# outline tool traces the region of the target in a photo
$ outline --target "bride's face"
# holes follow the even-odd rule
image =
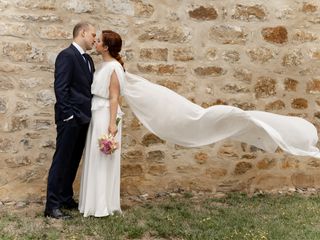
[[[102,53],[105,51],[106,51],[107,48],[103,46],[102,35],[101,33],[98,39],[97,38],[96,47],[96,51],[101,54]]]

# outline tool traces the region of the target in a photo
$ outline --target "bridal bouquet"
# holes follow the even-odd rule
[[[112,154],[119,146],[119,144],[111,134],[104,134],[98,139],[99,143],[99,147],[102,152],[107,155]],[[121,119],[119,118],[118,119],[117,117],[116,122],[117,127]]]

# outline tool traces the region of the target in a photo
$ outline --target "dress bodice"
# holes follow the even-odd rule
[[[91,91],[93,95],[92,104],[92,110],[96,109],[105,105],[108,104],[109,96],[109,87],[112,73],[115,72],[117,76],[119,82],[120,88],[120,95],[123,95],[125,79],[125,74],[122,66],[118,61],[114,60],[115,61],[104,62],[99,66],[94,75],[94,77],[93,82],[91,87]]]

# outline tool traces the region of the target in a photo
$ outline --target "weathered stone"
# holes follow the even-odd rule
[[[121,166],[121,177],[126,177],[131,176],[129,177],[135,176],[139,176],[143,175],[143,167],[139,164],[125,164]]]
[[[250,89],[246,87],[240,86],[236,84],[228,84],[224,86],[220,89],[224,92],[229,93],[246,93],[250,92]]]
[[[91,13],[94,9],[94,5],[93,1],[88,0],[84,1],[80,0],[68,0],[70,1],[66,1],[63,6],[64,6],[64,8],[70,11],[77,13]]]
[[[234,172],[235,175],[240,175],[244,174],[253,167],[251,163],[247,162],[239,162],[238,164],[237,162]]]
[[[315,114],[314,112],[314,117],[320,120],[320,112],[316,112]]]
[[[4,11],[8,6],[9,5],[7,1],[1,1],[0,4],[0,11]]]
[[[239,108],[243,110],[255,110],[256,108],[255,104],[248,102],[240,102],[239,100],[237,101],[231,101],[231,105]]]
[[[140,121],[139,121],[135,116],[132,120],[130,125],[131,129],[136,130],[140,129],[141,125],[142,125]]]
[[[141,193],[140,187],[142,184],[142,179],[139,177],[129,177],[125,178],[122,178],[121,180],[121,184],[120,189],[122,194],[126,194],[134,196],[142,194]]]
[[[309,161],[307,165],[314,168],[319,168],[320,166],[320,161],[318,160],[314,160],[314,159],[310,161]]]
[[[0,90],[9,90],[14,89],[14,85],[12,79],[8,78],[7,78],[4,76],[0,76]]]
[[[216,179],[226,176],[228,171],[225,169],[221,168],[217,168],[209,167],[211,168],[207,168],[205,172],[205,175],[210,177],[214,179]]]
[[[56,147],[56,145],[55,141],[51,140],[47,140],[41,144],[41,147],[44,148],[55,149]]]
[[[235,51],[227,51],[223,52],[223,59],[227,62],[234,63],[239,61],[240,60],[240,56],[239,52]]]
[[[17,102],[16,105],[16,111],[18,112],[28,109],[30,106],[30,104],[26,102]]]
[[[161,176],[166,174],[167,172],[167,168],[166,166],[161,164],[161,165],[159,164],[157,165],[151,165],[148,170],[148,173],[155,176]]]
[[[37,103],[43,106],[47,106],[52,105],[56,102],[56,99],[53,91],[51,90],[42,90],[37,93]]]
[[[212,61],[216,59],[217,57],[217,49],[213,48],[211,48],[207,50],[206,56],[208,60]]]
[[[228,180],[224,181],[218,185],[216,191],[219,192],[230,192],[239,191],[243,191],[247,188],[246,184],[242,183],[238,180],[237,180],[231,179],[233,180]]]
[[[15,148],[14,142],[11,140],[7,138],[0,138],[0,153],[12,153],[18,151]]]
[[[300,98],[295,98],[297,99],[293,99],[291,103],[291,107],[295,109],[304,109],[308,108],[308,101],[306,99]]]
[[[300,164],[299,166],[299,161],[296,159],[291,157],[288,157],[284,158],[281,162],[281,167],[282,169],[295,168],[299,168]]]
[[[174,91],[177,91],[182,85],[181,83],[168,80],[162,80],[157,82],[158,84],[168,88]]]
[[[138,150],[132,150],[134,151],[130,151],[122,153],[122,157],[125,161],[130,162],[141,162],[145,159],[144,158],[142,151]]]
[[[36,1],[30,0],[15,0],[14,2],[16,7],[18,8],[29,9],[33,9],[50,10],[55,10],[55,6],[56,0],[40,0]]]
[[[30,165],[31,163],[31,161],[28,156],[16,156],[18,157],[13,157],[6,159],[5,160],[6,165],[10,168],[14,168]]]
[[[140,64],[137,64],[139,71],[143,73],[152,73],[160,75],[181,75],[185,74],[186,70],[186,68],[178,66],[174,64],[173,65],[169,64],[144,64],[138,63]]]
[[[198,67],[195,69],[194,70],[195,73],[200,76],[220,76],[225,74],[227,72],[223,68],[215,66],[209,66],[207,67]]]
[[[115,14],[118,14],[132,16],[134,15],[134,8],[133,3],[129,0],[104,0],[105,4],[105,7],[107,11]]]
[[[206,108],[216,105],[227,105],[229,104],[225,101],[221,99],[216,99],[218,100],[208,103],[209,102],[204,102],[200,105],[204,108]]]
[[[239,157],[238,153],[236,153],[236,149],[231,145],[223,145],[223,146],[219,148],[217,155],[222,158],[227,158],[238,159]]]
[[[194,159],[195,159],[197,163],[201,164],[205,164],[207,162],[208,158],[208,154],[204,152],[199,152],[195,154]]]
[[[12,118],[12,122],[11,120],[12,124],[10,125],[12,125],[11,130],[14,131],[20,130],[24,129],[28,127],[28,116],[24,115],[25,116],[13,116]]]
[[[254,88],[255,92],[255,96],[258,98],[263,98],[276,95],[276,82],[274,79],[267,77],[259,77],[257,83],[256,83]]]
[[[162,144],[166,142],[155,135],[151,133],[148,134],[144,135],[142,140],[142,144],[146,146],[147,147],[154,144]]]
[[[304,2],[303,4],[302,11],[306,13],[312,13],[317,11],[318,7],[315,5],[310,3]]]
[[[266,13],[263,7],[264,6],[259,5],[245,6],[246,5],[237,4],[233,14],[232,17],[232,18],[242,20],[248,21],[253,20],[258,20],[262,21],[266,19]]]
[[[257,167],[259,169],[270,169],[276,166],[276,159],[273,159],[265,158],[263,159],[259,161],[258,160]]]
[[[276,52],[269,48],[263,47],[258,47],[260,48],[256,48],[248,50],[247,49],[247,53],[250,58],[252,62],[264,63],[269,61],[272,59],[274,59],[277,54]]]
[[[22,89],[29,89],[34,88],[38,86],[39,86],[40,82],[40,80],[36,78],[21,78],[19,81],[19,87]]]
[[[194,55],[193,50],[191,47],[178,47],[180,48],[175,48],[173,52],[173,56],[175,61],[189,61],[194,59]]]
[[[156,151],[151,151],[147,153],[147,155],[146,160],[152,162],[156,162],[161,163],[163,162],[165,158],[165,154],[164,152],[159,150],[154,150]]]
[[[311,58],[315,60],[320,60],[320,49],[310,49],[308,53]]]
[[[273,102],[267,104],[265,108],[266,111],[281,110],[285,108],[285,103],[281,100],[277,100]]]
[[[291,51],[287,54],[285,54],[282,61],[282,65],[285,66],[296,66],[301,65],[303,60],[303,56],[300,48],[299,50],[295,49],[295,50]]]
[[[320,80],[316,79],[314,79],[314,80],[307,82],[307,87],[306,92],[312,94],[319,94],[320,92]]]
[[[153,26],[146,29],[144,34],[140,35],[139,38],[140,41],[146,41],[155,40],[163,42],[179,43],[183,43],[188,41],[190,37],[190,30],[179,26],[174,26],[166,25],[164,26]]]
[[[23,14],[19,15],[17,14],[10,17],[13,19],[19,21],[24,21],[41,22],[46,22],[50,23],[55,22],[60,22],[62,21],[60,17],[56,15],[52,14],[42,15],[31,15],[33,14],[25,15]]]
[[[127,149],[130,147],[131,147],[135,146],[137,142],[135,138],[132,135],[128,134],[123,134],[122,137],[122,148]]]
[[[178,166],[176,169],[177,172],[179,173],[183,173],[198,172],[199,170],[200,169],[191,165],[185,165],[183,166]]]
[[[134,8],[135,16],[142,17],[150,17],[152,16],[154,12],[154,8],[153,5],[145,3],[142,2],[144,1],[138,0],[134,0],[135,6],[134,4]]]
[[[134,60],[135,57],[134,52],[132,49],[125,49],[123,53],[123,59],[125,62],[129,62],[133,60]]]
[[[218,16],[218,14],[216,10],[212,7],[208,7],[200,6],[188,12],[190,17],[197,20],[215,20]]]
[[[8,102],[6,98],[1,98],[0,96],[0,113],[6,113],[8,109]]]
[[[72,35],[70,31],[68,31],[61,29],[61,26],[60,26],[48,25],[50,26],[40,27],[38,34],[41,39],[57,40],[72,39]]]
[[[46,56],[44,52],[38,48],[31,45],[33,44],[29,43],[20,42],[22,43],[20,43],[17,42],[13,43],[5,43],[4,45],[3,52],[5,56],[8,56],[11,60],[15,61],[24,62],[35,62],[37,63],[44,62],[46,58]]]
[[[46,163],[47,161],[48,163],[49,158],[47,153],[39,153],[39,156],[35,159],[36,163],[42,165]]]
[[[291,176],[291,178],[292,182],[295,187],[301,188],[314,187],[314,177],[310,175],[308,175],[304,173],[296,173]]]
[[[0,36],[7,36],[22,37],[24,36],[31,31],[27,26],[26,24],[22,23],[11,23],[5,22],[7,23],[0,23]]]
[[[247,69],[235,69],[233,75],[233,77],[240,81],[250,84],[248,83],[251,83],[252,79],[252,72]]]
[[[50,128],[51,128],[52,124],[52,121],[51,120],[43,119],[36,119],[34,122],[34,129],[37,130],[46,130]]]
[[[221,26],[214,26],[210,29],[209,34],[210,38],[211,38],[219,43],[226,44],[245,44],[247,40],[247,34],[245,33],[243,28],[237,26],[223,25]]]
[[[144,48],[140,50],[140,58],[143,60],[150,60],[167,61],[168,59],[168,49],[166,48]]]
[[[292,37],[293,41],[299,43],[310,42],[314,41],[318,39],[318,37],[314,34],[313,33],[302,30],[299,30],[295,31]]]
[[[22,70],[21,66],[19,65],[14,64],[10,63],[1,63],[0,68],[0,72],[10,73],[15,72],[21,72]]]
[[[284,81],[285,89],[287,91],[294,91],[294,93],[297,89],[298,81],[294,79],[290,78],[286,78]]]
[[[286,176],[279,176],[272,174],[264,174],[266,175],[261,175],[257,176],[257,178],[255,182],[255,187],[256,189],[271,190],[278,189],[282,187],[282,186],[286,186],[289,184],[288,179]]]
[[[275,27],[263,28],[262,32],[261,32],[264,38],[267,42],[281,44],[286,43],[288,40],[288,33],[286,28],[282,26],[279,26]]]

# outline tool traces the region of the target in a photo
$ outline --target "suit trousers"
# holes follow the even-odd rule
[[[46,209],[49,210],[60,208],[64,204],[69,203],[73,198],[73,184],[82,155],[85,144],[89,123],[83,124],[78,124],[74,118],[66,122],[61,122],[57,123],[57,128],[56,149],[53,158],[48,177],[47,196]]]

